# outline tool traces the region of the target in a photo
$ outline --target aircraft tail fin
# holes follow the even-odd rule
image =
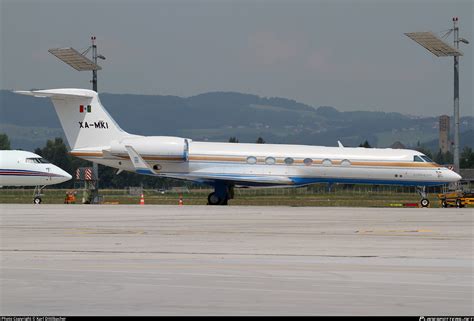
[[[64,132],[71,149],[100,148],[110,145],[112,140],[120,140],[127,137],[135,136],[128,133],[121,129],[102,105],[96,92],[84,89],[52,89],[48,90],[22,91],[16,91],[16,93],[38,97],[49,97],[52,101]]]

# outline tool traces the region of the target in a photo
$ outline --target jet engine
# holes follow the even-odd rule
[[[146,159],[181,161],[187,161],[188,159],[189,145],[190,139],[181,138],[179,137],[157,136],[151,136],[147,137],[143,137],[129,138],[112,142],[110,149],[110,153],[115,156],[128,156],[125,146],[132,146],[140,156]]]

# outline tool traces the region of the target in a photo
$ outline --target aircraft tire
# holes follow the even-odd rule
[[[421,206],[425,208],[429,206],[430,203],[428,199],[424,198],[420,201]]]
[[[208,205],[218,205],[220,204],[222,200],[219,198],[215,192],[208,194]]]
[[[218,197],[216,193],[214,192],[210,194],[209,193],[208,200],[208,205],[228,205],[228,198],[222,198]]]
[[[41,204],[42,200],[40,197],[35,197],[33,201],[34,204]]]

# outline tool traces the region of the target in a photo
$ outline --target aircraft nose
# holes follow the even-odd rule
[[[451,180],[449,181],[456,182],[462,179],[462,177],[457,173],[451,170],[449,170],[448,174],[448,178]]]
[[[63,170],[58,168],[58,172],[59,176],[56,177],[56,179],[58,183],[62,183],[67,181],[73,178],[72,177],[70,174]]]

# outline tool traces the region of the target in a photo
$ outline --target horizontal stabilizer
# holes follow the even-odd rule
[[[44,90],[22,91],[14,91],[15,93],[25,95],[37,97],[62,98],[92,98],[98,94],[92,90],[82,89],[47,89],[49,90]]]

